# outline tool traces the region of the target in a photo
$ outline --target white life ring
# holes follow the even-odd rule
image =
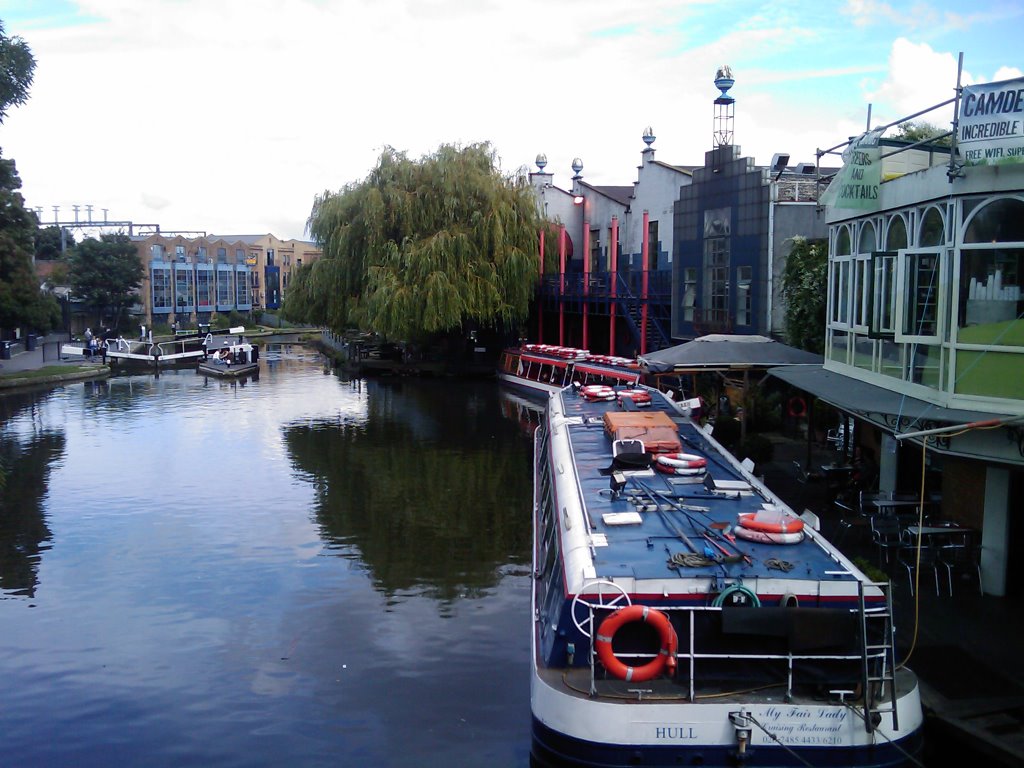
[[[615,400],[616,396],[613,388],[606,385],[588,385],[581,388],[581,395],[588,400]]]
[[[661,454],[656,458],[659,463],[672,468],[685,468],[689,469],[706,467],[707,459],[698,455],[682,453],[670,453],[668,454]]]
[[[626,390],[620,390],[617,394],[618,399],[630,399],[636,405],[641,407],[650,405],[652,401],[650,393],[641,389],[628,389]]]
[[[804,537],[803,531],[782,533],[778,532],[774,533],[758,530],[749,529],[741,525],[738,525],[733,528],[733,534],[739,538],[752,542],[768,544],[797,544],[803,541]]]

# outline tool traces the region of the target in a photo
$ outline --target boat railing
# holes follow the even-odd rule
[[[723,613],[728,611],[759,610],[726,606],[658,605],[657,610],[667,615],[676,631],[678,646],[675,654],[678,682],[686,681],[687,687],[686,698],[694,702],[699,696],[698,689],[702,681],[699,663],[726,660],[733,662],[755,662],[777,667],[784,673],[787,699],[793,697],[795,680],[801,665],[844,665],[857,671],[850,679],[862,677],[868,667],[876,668],[872,678],[877,677],[878,670],[885,670],[890,661],[886,643],[875,645],[862,642],[849,642],[849,651],[797,652],[765,652],[732,650],[725,652],[700,646],[701,629],[697,626],[701,614]],[[597,695],[599,683],[597,653],[594,643],[598,633],[593,631],[590,638],[590,683],[591,695]],[[647,664],[661,653],[661,649],[648,652],[627,652],[616,650],[615,656],[627,663]],[[599,606],[587,604],[589,611],[589,627],[599,627],[603,619],[622,606]],[[850,623],[859,622],[863,625],[864,614],[888,615],[888,608],[884,607],[849,608]],[[805,609],[811,611],[827,609]]]

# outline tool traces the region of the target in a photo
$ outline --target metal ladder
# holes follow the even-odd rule
[[[892,713],[892,729],[899,730],[895,681],[896,669],[894,648],[895,644],[895,630],[892,619],[892,599],[890,582],[859,582],[858,591],[860,615],[861,619],[862,681],[864,700],[864,721],[867,732],[872,733],[880,725],[882,713]],[[885,607],[866,609],[865,587],[878,587],[881,591]],[[878,638],[878,632],[869,638],[869,622],[882,622],[880,642],[874,643],[868,642]],[[877,654],[882,651],[881,670],[871,668],[878,663]],[[885,702],[888,685],[888,706],[881,706]],[[881,674],[873,675],[871,671],[877,671]]]

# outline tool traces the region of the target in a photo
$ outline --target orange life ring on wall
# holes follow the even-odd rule
[[[806,416],[807,410],[805,401],[801,397],[793,396],[788,402],[788,413],[790,417],[799,418]]]
[[[618,610],[603,621],[597,632],[594,645],[598,656],[605,669],[618,679],[629,681],[646,681],[657,677],[667,665],[673,675],[675,670],[678,638],[666,614],[649,606],[641,605],[631,605]],[[648,663],[638,667],[627,666],[614,655],[612,644],[615,633],[624,625],[634,621],[642,621],[651,625],[658,631],[661,642],[659,653]]]

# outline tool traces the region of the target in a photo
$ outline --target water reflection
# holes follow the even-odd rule
[[[313,480],[316,490],[315,514],[326,540],[343,553],[354,546],[379,589],[390,595],[413,589],[444,601],[478,593],[496,583],[501,565],[529,560],[529,516],[521,501],[530,494],[529,444],[516,434],[516,424],[502,418],[494,391],[452,382],[387,380],[367,383],[367,416],[285,426],[284,439],[296,467]]]
[[[37,403],[45,394],[8,395],[0,399],[0,469],[3,473],[0,484],[0,590],[17,596],[35,597],[38,580],[38,570],[41,553],[49,547],[51,536],[43,510],[42,501],[46,494],[51,465],[64,454],[65,438],[63,431],[44,425],[38,417]]]

